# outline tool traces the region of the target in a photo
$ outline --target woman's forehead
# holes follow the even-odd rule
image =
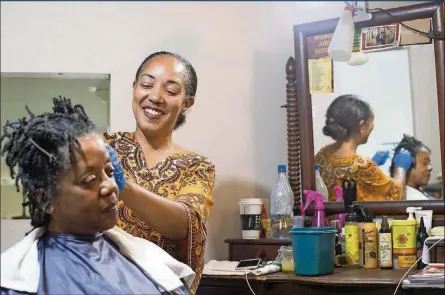
[[[100,136],[96,134],[85,135],[77,139],[80,145],[73,148],[74,160],[73,167],[74,165],[75,170],[84,170],[90,167],[97,166],[98,163],[103,164],[109,157],[106,149],[104,140]]]

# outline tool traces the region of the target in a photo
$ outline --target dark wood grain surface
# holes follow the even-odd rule
[[[393,295],[396,288],[400,280],[407,270],[354,269],[339,268],[331,275],[321,276],[317,277],[297,276],[292,273],[279,273],[260,276],[248,275],[248,280],[251,287],[256,295],[299,295],[354,294],[379,295]],[[253,295],[247,284],[245,275],[237,276],[211,276],[203,275],[197,295],[222,295],[224,294]],[[443,293],[443,289],[413,289],[405,290],[400,287],[397,295],[409,294],[414,295],[423,294],[434,295]]]
[[[289,282],[301,284],[331,285],[344,286],[361,286],[384,285],[393,285],[395,288],[407,270],[391,270],[369,269],[358,269],[336,268],[334,274],[314,277],[304,276],[298,276],[293,273],[285,273],[281,272],[262,276],[248,275],[249,281],[283,282]],[[204,276],[207,281],[216,280],[245,280],[245,276],[238,276]]]

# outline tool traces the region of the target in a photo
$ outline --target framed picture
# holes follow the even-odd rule
[[[368,52],[373,51],[388,49],[398,47],[400,42],[400,24],[390,24],[390,25],[370,27],[368,28],[363,28],[361,32],[361,41],[362,51]]]

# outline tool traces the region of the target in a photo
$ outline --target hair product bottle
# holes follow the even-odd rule
[[[422,257],[423,253],[423,250],[425,241],[428,237],[427,231],[425,226],[424,223],[423,217],[420,218],[420,223],[417,234],[416,238],[417,244],[417,259],[421,258]],[[426,264],[420,259],[417,263],[417,269],[420,270],[426,267]]]
[[[346,255],[347,267],[359,268],[361,259],[360,258],[360,229],[359,224],[361,220],[360,216],[355,212],[353,206],[348,206],[348,213],[345,219],[345,249]]]
[[[383,216],[382,219],[381,227],[379,233],[379,248],[380,268],[383,269],[392,269],[393,267],[392,254],[392,239],[391,230],[388,223],[387,216]]]
[[[363,224],[363,238],[364,256],[364,260],[363,267],[369,269],[378,267],[377,259],[378,249],[378,236],[377,229],[376,225],[373,220],[373,216],[370,212],[365,209],[365,220]]]

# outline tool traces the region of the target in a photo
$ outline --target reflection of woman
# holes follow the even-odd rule
[[[177,259],[191,266],[197,275],[191,290],[196,291],[203,268],[204,249],[207,235],[206,224],[213,201],[213,190],[215,173],[214,166],[207,158],[183,149],[172,141],[172,131],[185,123],[185,111],[193,105],[197,86],[197,76],[192,65],[180,56],[166,52],[158,52],[147,57],[142,63],[137,71],[133,86],[133,111],[136,121],[136,131],[104,134],[105,141],[115,149],[122,164],[126,181],[117,184],[122,188],[120,193],[119,214],[118,225],[130,234],[149,240],[160,246]]]
[[[113,178],[114,170],[104,142],[95,131],[94,126],[80,105],[72,106],[69,100],[55,99],[54,112],[31,117],[30,121],[22,120],[20,126],[10,130],[5,128],[3,153],[14,177],[15,164],[18,164],[17,180],[22,184],[23,192],[28,200],[31,219],[31,224],[34,228],[26,237],[1,255],[1,295],[64,294],[190,294],[189,290],[180,278],[185,278],[190,285],[193,280],[193,271],[187,266],[175,260],[159,247],[143,239],[134,237],[115,226],[118,218],[117,204],[118,200],[118,188]]]
[[[340,186],[343,179],[348,178],[353,178],[357,180],[357,200],[371,201],[380,200],[399,200],[403,198],[403,185],[405,181],[405,172],[411,164],[412,159],[409,153],[404,150],[399,151],[394,158],[395,171],[394,178],[387,176],[378,166],[374,161],[366,157],[361,156],[356,153],[358,146],[366,143],[369,136],[373,129],[374,116],[372,110],[368,104],[354,95],[343,95],[336,98],[329,107],[326,113],[326,124],[323,129],[323,134],[332,137],[336,142],[324,147],[316,154],[315,161],[319,165],[321,175],[328,188],[329,196],[329,200],[335,201],[335,196],[334,187]]]
[[[398,145],[395,149],[395,153],[402,149],[406,150],[410,153],[414,160],[407,171],[406,182],[406,200],[422,200],[435,199],[422,190],[422,187],[428,184],[431,176],[432,167],[431,164],[431,151],[425,144],[411,136],[405,135]],[[391,164],[390,172],[393,176],[395,164],[394,166],[394,159]]]

